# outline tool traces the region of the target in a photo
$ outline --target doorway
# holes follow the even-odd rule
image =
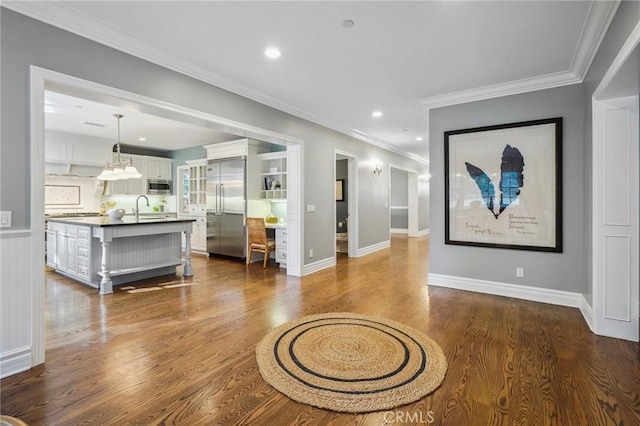
[[[45,362],[44,328],[45,294],[44,225],[44,141],[45,117],[44,113],[45,91],[51,90],[117,106],[134,105],[141,111],[167,118],[172,118],[192,123],[203,123],[209,126],[217,126],[227,132],[250,138],[287,146],[288,171],[287,178],[289,199],[288,208],[289,214],[287,223],[289,235],[287,275],[303,276],[303,239],[302,190],[303,140],[230,120],[210,114],[103,85],[34,66],[31,66],[31,97],[30,104],[31,126],[31,143],[30,147],[32,180],[30,201],[32,232],[30,246],[34,247],[31,300],[32,336],[31,367]]]
[[[355,155],[347,152],[336,150],[334,154],[334,178],[336,189],[334,209],[335,251],[334,257],[338,257],[340,253],[345,254],[349,257],[358,257],[357,232],[358,228],[357,219],[357,159]]]
[[[410,237],[415,237],[419,236],[418,227],[418,177],[415,171],[403,168],[398,166],[390,165],[389,182],[389,215],[390,233],[395,233],[406,234]]]
[[[592,191],[592,295],[591,305],[582,307],[583,314],[593,332],[597,334],[634,341],[640,341],[640,171],[640,24],[624,44],[593,94],[592,105],[593,110],[592,167],[591,179]]]

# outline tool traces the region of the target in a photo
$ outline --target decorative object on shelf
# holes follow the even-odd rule
[[[378,161],[373,162],[373,166],[372,173],[376,176],[380,176],[383,170],[383,163]]]
[[[562,252],[561,146],[562,142],[562,118],[546,119],[445,132],[445,244],[557,252]]]
[[[141,178],[142,176],[135,167],[131,158],[127,159],[121,158],[120,137],[120,119],[124,117],[122,114],[114,114],[117,120],[117,132],[116,152],[115,161],[108,163],[103,171],[97,178],[100,180],[106,180],[110,181],[112,180],[135,179]]]

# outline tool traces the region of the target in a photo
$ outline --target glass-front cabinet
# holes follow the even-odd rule
[[[179,183],[180,192],[179,203],[179,211],[183,214],[191,214],[202,209],[206,209],[206,159],[194,160],[186,161],[187,165],[177,167],[177,172]]]

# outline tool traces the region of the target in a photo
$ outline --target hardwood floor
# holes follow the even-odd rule
[[[1,413],[18,417],[33,425],[97,424],[102,425],[200,424],[285,425],[372,425],[395,424],[491,425],[640,425],[640,344],[592,335],[577,309],[426,286],[428,240],[393,237],[391,248],[354,260],[340,254],[337,266],[302,278],[288,277],[271,263],[265,271],[259,262],[248,267],[239,261],[194,259],[195,276],[188,279],[176,276],[145,281],[143,287],[161,287],[157,290],[131,293],[117,289],[114,294],[102,297],[94,290],[52,272],[47,272],[46,365],[1,380]],[[275,326],[304,314],[346,311],[390,318],[423,331],[442,346],[450,366],[441,388],[419,401],[392,411],[356,415],[331,412],[292,402],[265,383],[258,372],[253,349],[262,336]]]

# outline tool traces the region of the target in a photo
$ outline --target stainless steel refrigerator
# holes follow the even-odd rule
[[[245,228],[244,221],[246,209],[245,199],[246,195],[246,162],[244,157],[219,160],[207,160],[207,247],[209,253],[244,258],[245,254]]]

